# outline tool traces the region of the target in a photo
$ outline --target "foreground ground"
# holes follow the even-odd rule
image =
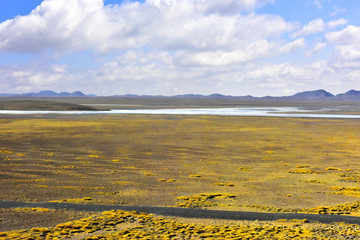
[[[93,203],[156,206],[171,206],[214,209],[235,210],[359,215],[360,177],[360,124],[359,120],[262,118],[244,117],[190,116],[145,116],[137,115],[100,116],[36,116],[3,117],[0,121],[0,199],[34,202],[58,202]],[[9,230],[7,223],[12,222],[15,229],[35,227],[50,227],[65,221],[76,219],[76,214],[69,212],[56,213],[57,220],[48,221],[53,211],[21,210],[2,210],[0,225],[0,230]],[[33,225],[24,226],[14,223],[21,216],[31,216],[29,219],[37,219]],[[256,226],[292,224],[308,229],[315,227],[302,223],[250,223]],[[358,226],[338,225],[347,231]],[[79,217],[86,216],[90,213],[80,213]],[[142,231],[149,228],[140,224]]]
[[[333,224],[329,225],[316,223],[307,223],[306,220],[295,220],[293,221],[281,220],[269,222],[261,221],[231,221],[219,220],[174,218],[157,216],[141,213],[119,211],[107,211],[102,213],[77,220],[63,223],[48,228],[42,227],[34,227],[28,230],[0,232],[0,239],[62,239],[66,238],[77,239],[168,239],[295,239],[358,239],[360,233],[360,229],[359,225],[352,225],[341,223]]]

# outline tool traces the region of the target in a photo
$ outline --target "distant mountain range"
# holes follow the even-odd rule
[[[97,96],[92,94],[90,95],[86,95],[83,93],[79,91],[71,92],[73,93],[66,92],[62,92],[58,93],[53,91],[46,90],[48,91],[42,91],[35,93],[35,92],[20,94],[11,94],[13,93],[5,94],[0,94],[0,97],[95,97]]]
[[[318,90],[300,92],[290,96],[275,97],[271,96],[261,97],[254,97],[249,95],[245,96],[236,96],[217,94],[206,95],[194,94],[175,95],[170,97],[166,96],[158,95],[136,95],[132,94],[120,95],[106,96],[108,97],[117,98],[115,97],[124,98],[171,98],[212,99],[227,99],[250,100],[267,100],[308,101],[360,101],[360,91],[355,90],[351,90],[347,92],[336,95],[334,95],[322,89]],[[58,93],[53,91],[39,91],[41,92],[33,93],[35,92],[20,94],[14,94],[8,93],[4,94],[0,94],[0,97],[63,97],[101,97],[93,94],[87,95],[79,91],[71,92],[73,93],[66,92],[62,92]]]

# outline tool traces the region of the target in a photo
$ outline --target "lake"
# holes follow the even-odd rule
[[[30,114],[76,114],[74,115],[83,114],[134,114],[157,115],[203,115],[226,116],[238,116],[271,117],[280,117],[303,118],[349,118],[353,119],[360,118],[360,114],[347,114],[325,113],[320,113],[325,109],[315,110],[303,110],[299,108],[293,107],[259,107],[253,108],[249,107],[247,108],[196,108],[152,109],[113,109],[109,111],[31,111],[9,110],[0,110],[0,114],[19,114],[17,115]]]

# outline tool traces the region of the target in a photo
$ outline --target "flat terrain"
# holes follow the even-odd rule
[[[0,101],[20,101],[24,103],[31,101],[33,107],[39,108],[39,104],[45,102],[50,102],[53,104],[47,104],[46,108],[53,108],[62,104],[72,104],[99,109],[146,109],[191,108],[222,108],[251,107],[297,107],[306,110],[317,110],[324,109],[324,112],[331,113],[360,113],[360,106],[359,102],[339,101],[282,101],[276,99],[270,100],[263,100],[259,99],[255,100],[244,100],[233,98],[224,99],[210,98],[183,98],[149,97],[142,97],[138,98],[124,97],[115,98],[109,97],[82,97],[78,98],[72,97],[58,97],[54,98],[2,98]],[[27,105],[24,105],[22,110],[26,110]]]
[[[247,117],[139,115],[114,115],[68,116],[50,115],[4,116],[0,120],[0,199],[30,202],[53,202],[150,206],[162,206],[267,212],[333,214],[359,215],[360,209],[360,121],[348,119],[311,119]],[[19,211],[23,216],[53,215],[57,213],[34,210],[20,210],[15,214],[10,210],[2,210],[0,228],[4,230],[7,222],[19,219]],[[59,220],[66,221],[74,219],[74,214],[66,211],[59,215]],[[58,223],[47,223],[38,218],[38,226],[51,226]]]
[[[98,110],[98,108],[71,103],[59,102],[48,100],[44,100],[22,99],[15,99],[17,100],[9,99],[1,99],[0,97],[0,110],[36,110],[59,111],[91,111]]]
[[[104,116],[79,116],[75,119],[52,118],[4,119],[0,125],[0,155],[2,190],[0,199],[27,201],[70,201],[140,205],[175,206],[187,201],[193,201],[195,205],[199,194],[224,194],[208,200],[214,203],[205,207],[225,209],[243,209],[249,205],[257,205],[291,209],[306,208],[357,201],[358,184],[360,167],[360,138],[359,120],[294,119],[238,117],[120,115]],[[177,199],[182,196],[194,196],[193,199]],[[92,200],[81,200],[88,197]]]
[[[0,200],[0,208],[5,209],[47,209],[47,211],[57,212],[54,210],[71,210],[77,212],[100,212],[112,210],[137,211],[137,212],[161,215],[187,218],[210,219],[241,220],[248,220],[253,221],[257,220],[262,221],[270,221],[287,219],[292,220],[306,219],[306,221],[315,221],[321,223],[331,223],[338,222],[354,224],[360,224],[360,218],[358,217],[338,214],[315,214],[293,213],[282,213],[260,212],[229,211],[192,208],[166,207],[142,206],[116,205],[69,203],[47,202],[39,203],[35,203],[11,201],[4,201]],[[8,224],[6,227],[9,228]]]

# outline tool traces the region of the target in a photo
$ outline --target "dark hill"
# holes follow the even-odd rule
[[[288,97],[291,99],[302,99],[306,100],[311,99],[321,99],[330,98],[334,97],[334,95],[322,89],[318,90],[310,91],[308,91],[296,93],[295,95]]]
[[[12,97],[92,97],[95,95],[86,95],[83,93],[79,91],[71,92],[73,93],[66,92],[62,92],[58,93],[53,91],[46,90],[46,91],[35,92],[20,94],[1,94],[1,96]]]
[[[241,101],[241,100],[260,101],[318,101],[322,102],[331,101],[353,101],[360,102],[360,91],[354,90],[353,89],[335,96],[331,93],[323,89],[319,89],[319,90],[299,92],[291,96],[276,96],[254,97],[250,95],[244,96],[240,96],[224,95],[217,93],[212,94],[208,95],[196,94],[186,94],[169,96],[157,95],[143,95],[129,94],[121,95],[101,96],[101,97],[118,98],[145,99],[183,99],[206,100],[218,100]],[[7,98],[8,100],[11,98],[47,98],[51,100],[58,101],[54,98],[90,98],[100,97],[96,95],[92,94],[87,95],[79,91],[71,92],[56,92],[47,90],[47,91],[34,92],[21,94],[4,93],[0,93],[0,97]]]
[[[353,96],[360,96],[360,91],[355,90],[351,89],[353,90],[350,90],[347,92],[342,95]]]
[[[360,91],[354,90],[352,89],[345,93],[343,93],[336,95],[336,98],[342,100],[360,100]]]
[[[0,110],[36,110],[63,111],[95,111],[99,109],[97,109],[89,106],[85,106],[76,104],[57,102],[52,101],[18,100],[3,100],[5,101],[0,101]]]

